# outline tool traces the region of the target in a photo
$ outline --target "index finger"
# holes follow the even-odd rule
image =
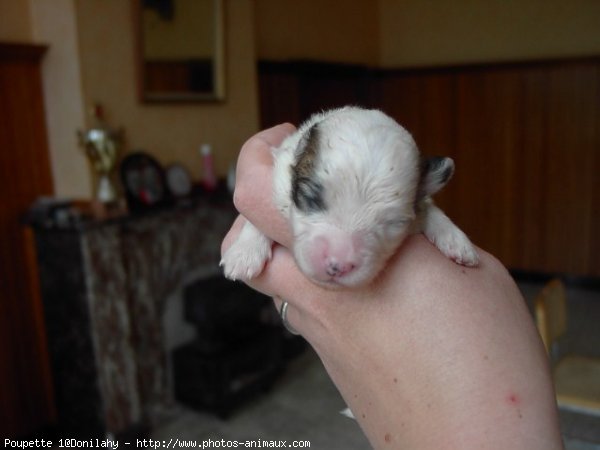
[[[296,129],[290,124],[281,124],[261,132],[249,139],[243,146],[239,154],[236,176],[236,185],[234,193],[234,204],[241,214],[269,238],[286,246],[290,245],[292,240],[286,218],[282,217],[273,203],[273,165],[272,150],[280,144],[290,134]]]

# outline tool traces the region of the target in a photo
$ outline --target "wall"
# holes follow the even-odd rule
[[[215,31],[214,22],[215,12],[213,0],[195,0],[191,2],[187,0],[174,0],[174,16],[172,20],[163,20],[155,9],[144,8],[143,13],[144,53],[149,59],[210,58],[213,53],[215,45],[214,35]]]
[[[307,59],[335,62],[373,64],[379,60],[378,2],[371,0],[354,0],[350,2],[346,0],[312,0],[292,1],[270,0],[255,0],[257,52],[258,59],[267,60]]]
[[[54,0],[50,1],[32,1],[31,6],[32,34],[33,40],[48,45],[48,50],[43,61],[43,81],[48,137],[55,191],[57,195],[65,197],[88,198],[92,195],[92,182],[87,160],[77,141],[76,130],[84,128],[85,112],[82,87],[80,76],[81,72],[79,54],[77,27],[74,4],[73,0]]]
[[[201,143],[212,143],[218,173],[224,175],[235,159],[242,143],[258,129],[258,115],[255,65],[253,0],[225,0],[226,56],[226,101],[218,103],[141,104],[137,96],[131,1],[118,0],[90,0],[22,1],[0,0],[0,40],[44,43],[50,46],[43,63],[45,97],[51,159],[56,196],[87,198],[92,194],[91,178],[87,161],[76,143],[76,130],[90,124],[89,110],[94,101],[103,104],[110,125],[124,127],[127,137],[127,150],[143,149],[154,155],[165,165],[177,161],[188,167],[196,179],[200,176],[201,162],[197,149]]]
[[[44,79],[52,165],[57,195],[87,197],[91,192],[89,168],[74,139],[75,130],[84,124],[86,111],[94,101],[102,102],[111,123],[126,129],[130,148],[143,148],[156,155],[162,163],[180,160],[199,176],[200,162],[196,149],[201,142],[211,142],[214,146],[218,171],[223,174],[234,160],[242,142],[258,128],[255,58],[276,60],[307,59],[397,67],[600,54],[600,2],[593,0],[526,0],[491,0],[484,2],[473,0],[360,0],[349,2],[342,0],[287,2],[276,0],[226,0],[227,56],[227,101],[219,104],[145,105],[138,102],[136,94],[130,1],[120,0],[92,0],[24,1],[0,0],[0,40],[48,42],[52,45],[44,60]]]
[[[308,59],[331,62],[357,63],[390,68],[539,59],[570,56],[594,55],[600,53],[600,2],[593,0],[384,0],[373,1],[365,0],[347,2],[342,0],[289,2],[274,0],[256,0],[257,54],[259,59],[278,61],[293,59]]]
[[[134,48],[132,7],[130,2],[119,0],[81,0],[76,3],[84,101],[86,106],[98,102],[103,105],[107,119],[112,125],[124,127],[127,137],[128,149],[142,149],[156,156],[162,164],[181,162],[192,171],[193,176],[200,177],[201,159],[197,151],[200,144],[209,142],[213,147],[216,166],[219,174],[225,174],[230,164],[235,161],[240,147],[246,139],[258,130],[258,116],[256,84],[253,19],[253,8],[251,0],[226,1],[225,9],[226,49],[226,101],[219,103],[199,103],[143,104],[139,102],[137,94]]]
[[[22,1],[0,0],[0,40],[10,42],[37,43],[49,46],[42,63],[43,89],[51,168],[54,182],[54,192],[61,197],[88,197],[92,195],[91,178],[87,162],[76,141],[75,130],[82,128],[84,119],[79,65],[77,27],[74,14],[74,0],[32,1]]]
[[[28,1],[0,0],[0,41],[11,42],[30,42],[32,37],[32,27],[30,13],[30,6]]]
[[[570,56],[595,55],[600,54],[600,2],[593,0],[485,0],[379,0],[381,41],[380,65],[384,67],[430,66],[435,65],[524,60]]]

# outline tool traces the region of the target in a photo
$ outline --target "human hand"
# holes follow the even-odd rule
[[[312,345],[375,448],[478,448],[547,449],[561,448],[553,393],[544,351],[520,293],[502,265],[490,255],[480,249],[481,264],[475,269],[458,266],[445,257],[421,235],[409,236],[373,284],[353,290],[329,290],[312,283],[298,270],[290,250],[292,239],[287,222],[272,204],[271,148],[277,146],[294,128],[287,123],[259,133],[244,145],[239,157],[234,201],[241,214],[224,240],[222,250],[229,248],[246,219],[276,242],[272,259],[261,274],[248,282],[252,287],[274,298],[278,307],[283,299],[289,302],[288,320]]]

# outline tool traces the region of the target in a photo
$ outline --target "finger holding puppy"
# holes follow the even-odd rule
[[[284,123],[263,131],[250,138],[243,146],[239,154],[236,173],[236,184],[234,192],[234,204],[239,212],[272,240],[287,246],[291,245],[292,238],[287,219],[283,218],[273,203],[273,151],[287,136],[295,131],[295,127],[290,124]]]

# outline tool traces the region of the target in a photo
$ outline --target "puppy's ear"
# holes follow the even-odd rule
[[[431,157],[429,158],[422,158],[421,165],[421,175],[418,192],[418,199],[435,194],[437,192],[447,183],[454,173],[454,163],[452,159],[447,157]]]

